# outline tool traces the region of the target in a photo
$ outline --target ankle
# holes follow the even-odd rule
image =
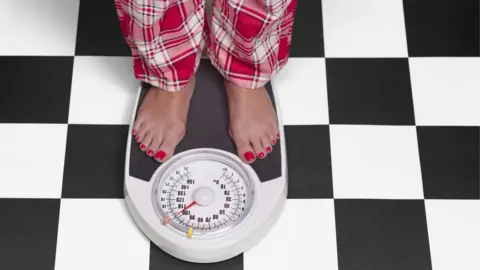
[[[247,91],[264,90],[265,90],[265,85],[261,85],[256,88],[252,88],[251,85],[252,85],[251,82],[238,80],[233,81],[231,80],[224,79],[224,84],[227,89],[228,89],[247,92]]]
[[[195,76],[193,76],[187,81],[189,82],[185,83],[178,87],[166,87],[151,85],[150,83],[150,89],[152,90],[159,91],[176,94],[181,93],[187,91],[193,90],[194,86],[195,88],[196,79],[195,81]]]

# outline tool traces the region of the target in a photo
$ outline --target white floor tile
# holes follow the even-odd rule
[[[64,162],[67,132],[67,125],[58,124],[0,124],[0,198],[60,198],[62,187]]]
[[[150,243],[133,222],[122,200],[112,199],[63,199],[61,204],[55,270],[103,270],[107,269],[126,270],[149,270]]]
[[[480,125],[480,108],[479,104],[480,98],[480,78],[479,74],[480,66],[480,58],[409,58],[416,123],[418,125]]]
[[[276,270],[309,269],[338,270],[337,261],[334,205],[333,200],[303,200],[299,199],[295,200],[292,199],[287,201],[286,207],[280,219],[274,227],[260,243],[244,254],[244,270],[251,270],[276,269]]]
[[[275,88],[278,96],[281,113],[285,125],[296,125],[325,124],[329,124],[328,106],[326,76],[325,59],[321,58],[291,58],[288,63],[280,73],[272,80],[272,84]]]
[[[74,55],[75,47],[79,6],[79,0],[24,0],[20,1],[16,0],[1,0],[0,17],[0,32],[2,36],[2,40],[0,43],[0,55]]]
[[[322,4],[324,28],[325,46],[325,53],[326,57],[408,57],[405,25],[404,21],[402,0],[323,0]]]
[[[400,126],[336,126],[330,126],[330,132],[334,194],[335,198],[367,198],[402,199],[423,199],[423,190],[416,133],[415,127],[411,126],[406,127]]]
[[[132,62],[131,57],[75,57],[70,106],[69,123],[80,124],[129,124],[137,92],[140,83],[134,77]]]
[[[480,269],[480,261],[479,257],[480,245],[480,200],[426,200],[426,211],[431,254],[433,270],[449,270],[453,269],[472,270],[476,270]]]

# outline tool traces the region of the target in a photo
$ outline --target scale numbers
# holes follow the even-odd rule
[[[253,197],[249,182],[234,167],[224,163],[212,160],[195,160],[171,168],[162,178],[159,185],[155,190],[157,206],[162,214],[164,226],[169,224],[187,234],[189,238],[193,235],[206,235],[234,227],[241,221],[248,212]]]

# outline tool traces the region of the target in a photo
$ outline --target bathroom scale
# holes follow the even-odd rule
[[[243,163],[237,155],[236,147],[228,132],[228,104],[222,77],[208,60],[202,60],[196,75],[196,83],[188,114],[186,135],[177,147],[174,155],[167,162],[159,163],[141,151],[132,134],[132,126],[143,98],[148,89],[148,85],[142,84],[138,90],[138,95],[131,120],[126,155],[126,164],[124,189],[126,205],[134,221],[145,235],[156,245],[167,253],[181,260],[198,263],[211,263],[226,260],[245,252],[259,242],[265,236],[281,215],[288,191],[285,139],[283,127],[274,88],[270,83],[266,86],[277,111],[280,133],[280,139],[265,159],[258,159],[251,165]]]

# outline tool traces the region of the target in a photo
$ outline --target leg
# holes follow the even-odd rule
[[[215,0],[213,11],[211,38],[208,52],[213,64],[225,78],[230,111],[230,134],[236,143],[239,155],[245,162],[250,163],[254,161],[255,157],[263,158],[270,152],[278,137],[278,123],[271,101],[264,86],[278,73],[288,60],[294,16],[297,0]]]
[[[152,85],[139,109],[138,116],[134,124],[133,132],[141,149],[158,161],[162,162],[168,159],[174,152],[176,146],[184,136],[189,103],[194,86],[194,74],[199,64],[201,50],[204,45],[204,4],[202,0],[115,0],[122,31],[127,42],[131,49],[134,62],[135,78]]]

